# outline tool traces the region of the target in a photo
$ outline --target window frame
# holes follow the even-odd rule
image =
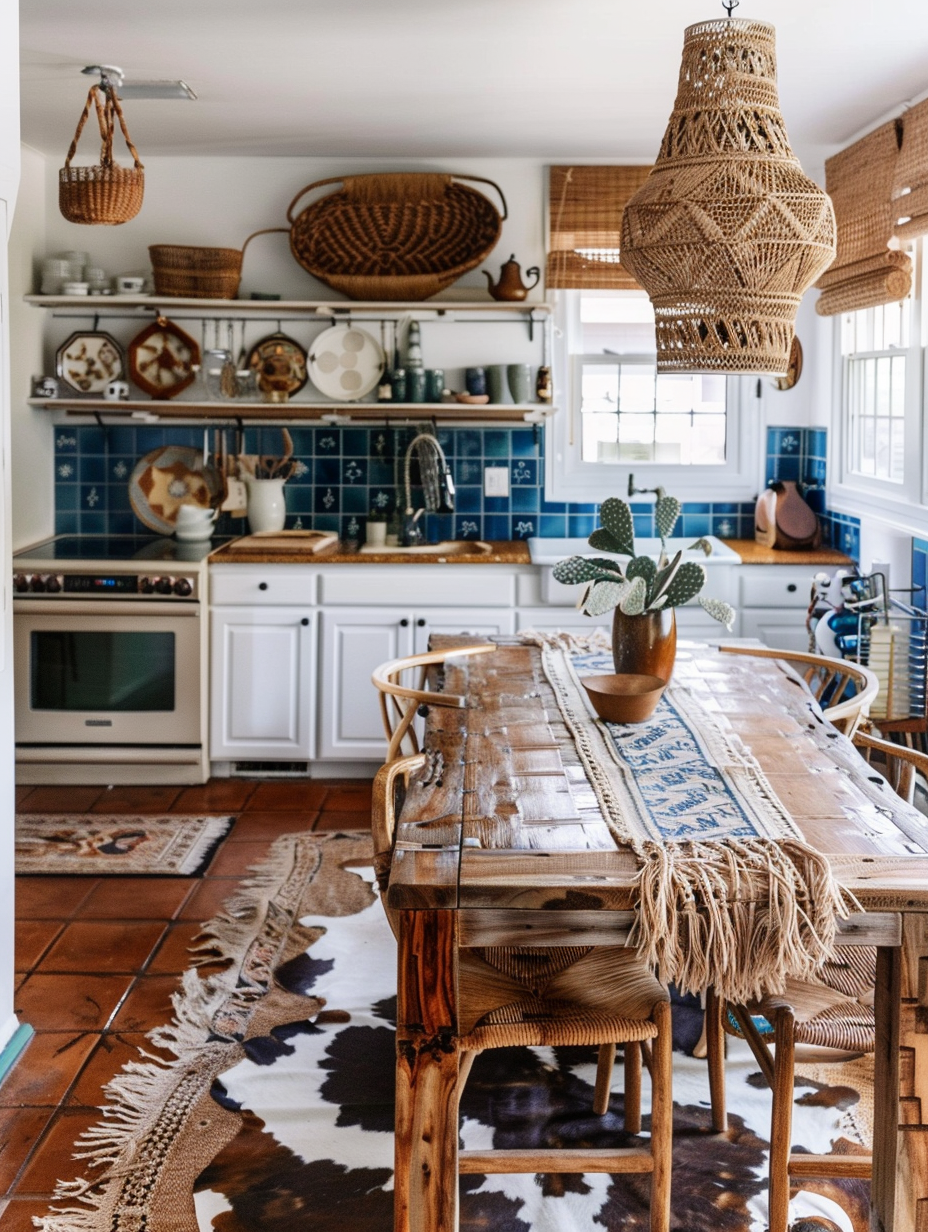
[[[928,529],[928,439],[923,422],[925,391],[928,387],[928,352],[926,340],[924,240],[917,240],[912,255],[915,265],[908,347],[891,348],[878,352],[859,352],[861,359],[876,355],[904,355],[906,362],[904,405],[905,459],[902,482],[860,474],[851,467],[853,432],[850,411],[850,377],[852,356],[842,355],[841,316],[833,317],[832,348],[832,409],[828,464],[828,506],[838,511],[856,516],[869,515],[911,531]]]
[[[763,486],[763,403],[757,392],[759,380],[752,376],[728,376],[727,381],[726,463],[718,465],[691,465],[648,462],[582,462],[581,450],[579,374],[584,353],[571,347],[581,337],[580,298],[582,291],[553,291],[555,307],[552,345],[555,413],[546,423],[545,494],[548,501],[598,503],[610,496],[625,495],[630,473],[637,488],[662,487],[682,501],[717,502],[753,501]],[[641,354],[630,352],[623,359],[641,359]]]

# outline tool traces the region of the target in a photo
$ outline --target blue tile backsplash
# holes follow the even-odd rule
[[[425,530],[428,540],[451,538],[506,540],[533,537],[587,537],[599,522],[597,504],[551,502],[544,500],[544,432],[531,427],[439,429],[439,437],[458,489],[454,515],[426,515]],[[345,540],[363,540],[367,514],[374,509],[390,513],[397,507],[405,450],[414,429],[407,427],[291,426],[297,470],[286,486],[287,527],[335,530]],[[140,456],[167,444],[203,447],[204,429],[193,427],[64,425],[55,429],[55,533],[137,533],[146,530],[131,511],[127,481]],[[826,432],[822,429],[778,427],[767,429],[766,480],[795,478],[822,520],[826,540],[857,558],[859,553],[860,520],[825,510]],[[753,538],[754,501],[748,502],[685,502],[677,533],[695,537],[711,533],[723,538]],[[279,454],[282,445],[278,428],[256,426],[245,430],[246,454]],[[511,494],[504,498],[483,495],[484,466],[508,466]],[[656,535],[651,502],[631,504],[636,535]],[[218,528],[221,533],[241,533],[244,523],[224,515]]]

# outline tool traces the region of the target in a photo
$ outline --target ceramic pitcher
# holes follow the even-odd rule
[[[286,516],[286,504],[284,490],[284,478],[261,479],[245,476],[248,493],[247,509],[249,525],[252,533],[280,531],[284,528]]]

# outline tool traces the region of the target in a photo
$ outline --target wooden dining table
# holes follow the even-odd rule
[[[398,920],[398,990],[395,1232],[453,1232],[457,1225],[458,1177],[456,961],[460,949],[487,946],[587,946],[623,944],[635,921],[638,856],[613,838],[544,671],[539,647],[499,638],[494,653],[446,661],[441,688],[467,698],[463,709],[431,706],[426,721],[427,764],[412,780],[399,820],[386,900]],[[809,845],[826,856],[835,878],[855,896],[863,910],[840,922],[844,942],[878,946],[871,1228],[878,1232],[928,1232],[928,843],[887,789],[885,806],[874,805],[872,772],[851,744],[827,723],[795,678],[773,661],[724,654],[712,645],[680,643],[674,674],[719,722],[731,724],[759,763],[766,779]],[[433,650],[462,644],[466,638],[435,638]]]

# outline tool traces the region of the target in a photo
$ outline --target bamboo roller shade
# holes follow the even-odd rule
[[[928,99],[906,111],[899,122],[902,126],[902,144],[895,168],[893,191],[894,235],[901,240],[909,240],[928,233]]]
[[[640,285],[620,263],[620,241],[622,217],[626,203],[647,178],[652,168],[648,166],[551,166],[549,181],[549,239],[545,286],[552,288],[613,289],[640,289]]]
[[[823,291],[815,308],[820,315],[834,315],[905,299],[911,287],[912,269],[910,258],[902,252],[889,250],[887,246],[893,234],[895,210],[892,195],[899,152],[897,123],[891,120],[826,162],[826,188],[833,201],[837,227],[837,255],[834,263],[815,284]]]

